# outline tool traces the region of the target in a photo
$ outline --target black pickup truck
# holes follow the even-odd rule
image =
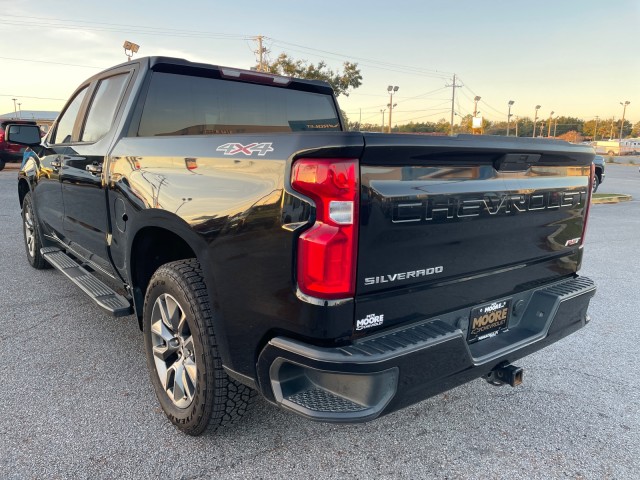
[[[153,56],[117,66],[91,77],[76,90],[42,144],[36,126],[8,125],[7,138],[37,151],[19,172],[18,187],[28,261],[36,268],[55,267],[113,316],[135,315],[142,329],[150,377],[163,410],[178,428],[191,435],[212,431],[243,414],[256,391],[272,403],[310,419],[331,422],[369,421],[481,376],[495,384],[519,384],[523,372],[511,362],[555,342],[586,324],[588,304],[596,289],[592,281],[579,275],[593,179],[593,148],[556,141],[478,136],[434,137],[346,132],[333,92],[327,84]]]

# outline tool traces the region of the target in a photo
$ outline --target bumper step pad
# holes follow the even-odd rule
[[[116,317],[130,315],[132,312],[132,307],[130,301],[123,296],[115,292],[108,286],[98,279],[63,251],[54,247],[41,248],[41,252],[47,262],[62,273],[92,299],[102,308]]]

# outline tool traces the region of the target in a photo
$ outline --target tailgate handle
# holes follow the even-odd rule
[[[520,171],[527,170],[533,164],[538,163],[541,157],[541,154],[519,153],[510,153],[504,155],[495,162],[495,168],[499,171]]]

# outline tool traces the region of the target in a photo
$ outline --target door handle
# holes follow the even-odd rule
[[[89,164],[91,165],[86,165],[85,169],[91,173],[91,174],[96,175],[102,173],[102,164]]]

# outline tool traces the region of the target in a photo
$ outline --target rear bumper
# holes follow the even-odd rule
[[[508,330],[494,337],[469,345],[466,340],[465,326],[441,319],[430,319],[360,340],[343,347],[327,348],[317,347],[284,337],[276,337],[265,346],[258,359],[258,382],[263,395],[269,400],[287,409],[313,420],[342,423],[364,422],[405,407],[489,373],[499,364],[514,361],[555,342],[585,325],[588,321],[587,310],[589,302],[595,293],[595,285],[589,278],[577,277],[530,291],[526,305],[512,315]]]

